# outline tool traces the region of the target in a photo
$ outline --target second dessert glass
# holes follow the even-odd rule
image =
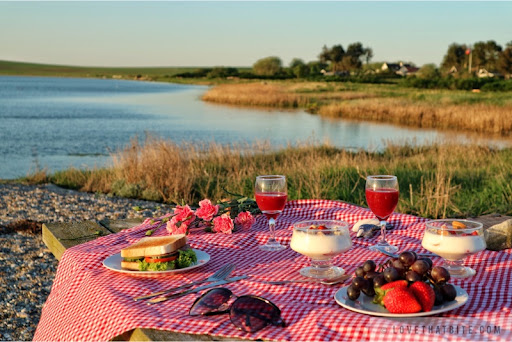
[[[463,265],[463,259],[472,254],[485,250],[486,246],[482,223],[468,220],[440,219],[426,222],[426,226],[422,242],[422,246],[427,250],[441,256],[444,260],[442,266],[446,268],[452,277],[459,278],[465,278],[470,277],[476,274],[475,270],[469,267]]]
[[[295,223],[293,226],[293,232],[290,247],[297,252],[311,258],[311,266],[300,269],[300,274],[306,277],[322,280],[331,280],[341,276],[346,272],[341,268],[333,265],[332,261],[334,257],[350,249],[352,245],[352,243],[348,228],[349,224],[347,222],[335,220],[309,220]]]

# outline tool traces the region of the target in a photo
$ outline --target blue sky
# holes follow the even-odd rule
[[[269,56],[279,56],[286,66],[295,57],[307,61],[316,60],[323,45],[341,44],[346,48],[350,43],[358,41],[374,50],[374,61],[411,61],[420,66],[427,63],[440,63],[449,45],[454,42],[470,44],[480,41],[494,40],[503,46],[512,39],[512,2],[421,2],[411,1],[307,2],[303,1],[267,2],[230,1],[226,2],[183,2],[171,1],[149,2],[0,2],[0,60],[12,60],[45,63],[90,66],[250,66],[258,59]]]

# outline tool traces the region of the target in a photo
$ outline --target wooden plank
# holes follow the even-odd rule
[[[118,233],[119,231],[139,225],[143,222],[143,218],[129,218],[131,219],[114,220],[106,219],[99,221],[100,224],[109,230],[113,233]]]
[[[112,232],[94,221],[83,221],[85,222],[73,223],[43,223],[42,228],[42,240],[56,258],[58,260],[60,260],[62,255],[67,248],[96,239],[99,236],[108,235]]]
[[[217,337],[206,335],[190,334],[180,333],[169,331],[150,329],[140,329],[138,328],[131,331],[125,333],[114,338],[113,341],[241,341],[244,339]]]
[[[487,229],[493,226],[501,223],[510,219],[512,219],[512,216],[507,216],[499,214],[488,214],[490,215],[485,215],[475,218],[470,219],[479,222],[483,224],[484,229]]]

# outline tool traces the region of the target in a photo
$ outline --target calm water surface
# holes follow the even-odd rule
[[[375,150],[382,148],[385,141],[422,143],[444,138],[446,134],[430,130],[411,129],[390,125],[327,119],[300,111],[271,111],[222,106],[202,102],[199,98],[208,87],[159,83],[114,80],[40,77],[0,77],[0,180],[23,176],[39,167],[45,167],[52,171],[60,170],[72,166],[81,168],[107,165],[110,160],[109,153],[126,146],[132,138],[137,136],[143,138],[146,133],[180,142],[215,142],[223,144],[268,141],[274,146],[310,141],[322,142],[327,141],[334,146]],[[471,139],[463,135],[457,135],[458,139],[466,140]]]

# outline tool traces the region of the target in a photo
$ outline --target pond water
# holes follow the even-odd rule
[[[178,142],[207,143],[212,141],[222,144],[268,141],[274,147],[303,142],[327,142],[335,146],[354,149],[378,150],[383,148],[387,140],[397,143],[414,142],[420,144],[449,137],[464,141],[477,139],[466,135],[400,127],[392,125],[324,118],[301,111],[282,111],[226,106],[207,103],[199,99],[208,87],[201,86],[105,79],[60,78],[46,77],[15,77],[5,76],[0,78],[0,179],[9,179],[23,176],[37,168],[47,168],[52,172],[72,166],[82,168],[106,165],[110,160],[110,153],[125,146],[135,137],[143,138],[146,133]],[[500,144],[500,141],[482,140],[483,144]]]

